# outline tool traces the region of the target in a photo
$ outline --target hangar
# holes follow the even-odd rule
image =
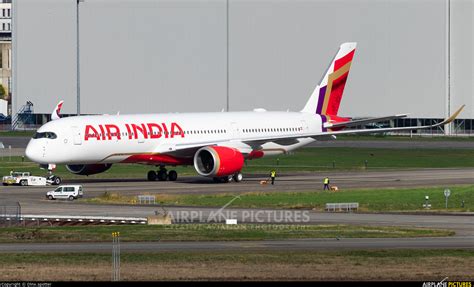
[[[59,99],[66,100],[62,111],[67,114],[91,114],[176,112],[266,109],[298,111],[302,108],[341,43],[349,41],[359,42],[339,114],[354,117],[379,116],[409,112],[411,118],[390,124],[397,126],[416,123],[425,124],[440,120],[453,112],[464,103],[466,107],[458,120],[445,130],[427,131],[438,134],[474,134],[473,64],[474,26],[474,2],[459,0],[404,1],[346,0],[341,1],[229,0],[123,0],[51,0],[47,1],[19,0],[13,2],[12,32],[13,50],[13,90],[12,111],[17,121],[27,102],[33,103],[34,123],[44,122]]]

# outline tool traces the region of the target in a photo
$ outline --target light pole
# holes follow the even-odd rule
[[[80,113],[80,53],[79,49],[80,45],[79,28],[79,4],[85,0],[76,0],[76,69],[77,67],[76,76],[76,81],[77,89],[76,93],[77,99],[76,98],[77,106],[77,114],[79,117]]]
[[[451,0],[447,0],[446,3],[446,102],[446,108],[445,106],[447,117],[451,116]],[[452,135],[454,124],[450,123],[444,127],[444,131],[445,135]]]
[[[226,75],[226,111],[229,112],[229,64],[229,0],[227,0],[226,3],[226,70],[227,68]]]

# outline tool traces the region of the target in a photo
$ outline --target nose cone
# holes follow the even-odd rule
[[[25,151],[25,154],[27,158],[34,162],[41,163],[42,155],[39,144],[33,139],[32,138],[29,142]]]

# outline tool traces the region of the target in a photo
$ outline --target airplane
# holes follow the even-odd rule
[[[274,155],[285,154],[319,140],[334,140],[338,135],[383,133],[406,130],[415,130],[443,126],[451,122],[459,115],[464,105],[444,121],[432,125],[388,128],[356,129],[360,126],[371,123],[406,117],[406,114],[353,120],[338,114],[340,104],[356,48],[356,43],[343,43],[320,82],[315,88],[303,109],[298,112],[271,112],[260,108],[249,112],[172,113],[168,114],[92,115],[60,117],[61,101],[53,111],[51,121],[40,127],[30,141],[25,152],[29,159],[51,170],[58,164],[64,164],[71,173],[81,175],[91,175],[107,171],[113,164],[124,163],[144,164],[156,167],[148,172],[147,179],[151,181],[176,181],[178,176],[175,170],[167,171],[166,166],[192,165],[200,176],[212,178],[217,182],[242,181],[243,177],[241,172],[245,160],[251,160]],[[57,176],[56,183],[61,180]]]

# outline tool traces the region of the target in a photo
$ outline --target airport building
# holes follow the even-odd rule
[[[11,69],[12,65],[12,45],[11,22],[11,17],[12,13],[11,8],[11,0],[0,0],[0,87],[0,115],[6,116],[11,114],[11,93],[12,77],[11,79],[12,71]]]
[[[357,48],[339,113],[343,116],[359,117],[391,115],[408,112],[409,118],[389,123],[395,126],[435,123],[455,112],[462,104],[467,105],[457,121],[448,128],[423,132],[435,134],[474,134],[474,55],[474,1],[457,0],[405,1],[348,0],[338,1],[306,0],[206,0],[135,0],[123,1],[101,0],[53,0],[47,1],[13,0],[13,120],[22,118],[18,116],[28,105],[33,117],[27,118],[33,123],[45,122],[59,100],[64,100],[63,114],[93,114],[234,111],[262,108],[269,110],[301,110],[342,42],[358,42]]]

